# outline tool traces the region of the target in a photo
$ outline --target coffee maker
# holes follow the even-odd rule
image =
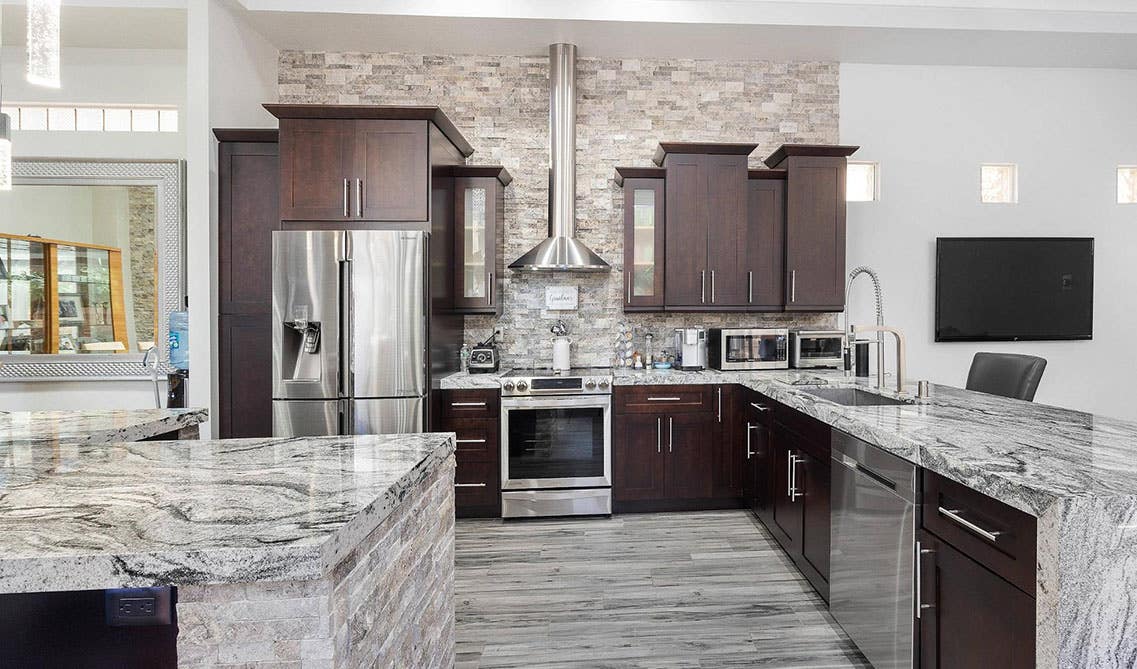
[[[678,368],[684,370],[702,370],[706,368],[707,362],[707,330],[703,328],[676,328],[675,333],[675,349],[677,358]]]

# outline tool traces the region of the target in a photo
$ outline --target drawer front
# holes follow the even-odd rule
[[[1035,596],[1036,568],[1036,518],[930,471],[924,469],[923,476],[924,492],[922,510],[923,527],[1030,595]]]
[[[616,413],[664,413],[668,414],[710,412],[715,409],[714,396],[714,386],[668,385],[658,386],[638,386],[617,388],[615,396]]]
[[[500,447],[498,422],[494,421],[469,419],[453,421],[446,429],[455,432],[457,437],[456,450],[456,458],[459,463],[465,462],[484,461],[498,462],[498,455]]]
[[[748,390],[744,392],[741,408],[745,416],[748,423],[761,425],[765,427],[771,427],[774,419],[774,407],[776,403],[763,395],[754,391]]]
[[[499,407],[500,390],[485,390],[447,390],[442,393],[441,410],[443,421],[455,419],[472,419],[500,420]]]
[[[475,507],[490,507],[496,505],[500,494],[500,474],[496,463],[488,462],[468,462],[458,461],[455,478],[455,505],[459,511]]]

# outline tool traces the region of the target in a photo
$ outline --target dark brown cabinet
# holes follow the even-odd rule
[[[786,172],[782,170],[750,170],[748,184],[748,207],[749,227],[746,242],[748,305],[757,311],[781,311],[784,301],[783,276],[784,253]]]
[[[764,161],[769,167],[785,169],[787,173],[784,286],[785,311],[839,311],[844,310],[846,238],[846,181],[847,159],[859,147],[816,145],[784,145]]]
[[[454,308],[457,313],[500,315],[502,310],[502,291],[504,268],[504,189],[512,181],[509,173],[500,166],[454,166],[445,171],[453,178],[454,254]]]
[[[664,304],[664,275],[665,241],[664,231],[666,190],[663,170],[656,168],[617,168],[616,183],[623,187],[624,249],[624,306],[626,311],[663,309]]]
[[[280,218],[285,221],[345,223],[384,222],[427,222],[431,215],[431,165],[458,164],[473,151],[447,118],[435,107],[285,105],[271,104],[264,107],[280,119]]]
[[[946,542],[927,532],[918,532],[919,541],[920,613],[918,621],[921,669],[949,669],[969,667],[1000,667],[1010,669],[1024,669],[1035,666],[1035,599],[1031,597]]]
[[[613,494],[615,502],[653,500],[666,498],[665,479],[666,460],[663,456],[664,434],[666,417],[661,415],[643,414],[631,414],[617,417],[615,424],[613,463]]]
[[[218,130],[218,222],[218,430],[220,438],[265,437],[272,435],[271,380],[272,367],[271,332],[271,234],[281,226],[277,211],[279,174],[277,132],[270,130]]]
[[[735,421],[737,447],[743,460],[743,496],[746,504],[765,525],[773,524],[774,484],[775,466],[771,426],[772,420],[769,400],[760,394],[741,387],[737,393],[741,398]]]
[[[744,390],[741,386],[723,384],[714,387],[715,414],[711,437],[714,449],[711,496],[717,499],[729,500],[742,498],[746,472],[746,465],[744,452],[734,434],[737,428],[737,421],[735,417],[739,415],[739,406]]]
[[[665,417],[666,445],[665,493],[669,499],[689,500],[710,498],[712,487],[712,450],[709,446],[707,436],[713,432],[714,418],[706,414],[674,414]]]
[[[455,508],[457,517],[500,517],[500,497],[501,489],[499,392],[492,390],[453,390],[440,392],[438,431],[456,432]]]

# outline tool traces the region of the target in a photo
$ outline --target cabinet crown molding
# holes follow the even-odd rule
[[[455,146],[466,157],[472,155],[475,151],[458,129],[438,106],[369,105],[274,104],[266,102],[263,107],[277,119],[376,119],[399,120],[423,120],[432,122]]]
[[[689,142],[661,142],[658,147],[653,157],[653,161],[657,166],[662,166],[665,158],[668,154],[700,154],[723,155],[750,155],[757,147],[756,143],[711,143]]]
[[[842,145],[800,144],[784,144],[762,162],[770,168],[776,167],[788,157],[793,156],[832,157],[847,157],[859,150],[860,146]]]

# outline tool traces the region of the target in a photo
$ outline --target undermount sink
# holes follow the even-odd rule
[[[801,391],[844,406],[874,406],[903,405],[912,404],[912,401],[893,398],[857,388],[815,388]]]

